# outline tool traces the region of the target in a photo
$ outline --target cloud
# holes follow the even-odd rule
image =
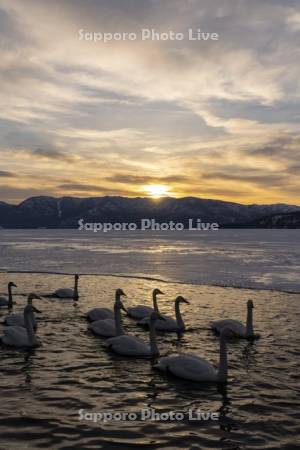
[[[22,188],[10,186],[4,186],[0,185],[0,198],[2,198],[6,199],[6,202],[15,204],[18,203],[24,199],[30,197],[36,196],[40,196],[44,195],[45,196],[49,195],[49,191],[45,189],[41,188]]]
[[[0,165],[4,172],[19,174],[15,183],[21,197],[29,188],[54,193],[58,189],[73,193],[77,188],[81,193],[102,192],[135,195],[145,183],[169,184],[179,196],[194,192],[198,195],[220,195],[225,199],[246,199],[265,202],[276,194],[280,201],[300,201],[295,168],[299,159],[299,109],[300,105],[299,58],[300,39],[299,26],[300,8],[294,0],[278,1],[226,2],[219,0],[188,1],[168,0],[164,2],[139,0],[108,0],[83,2],[79,0],[54,0],[50,3],[45,0],[3,0],[0,7],[0,60],[1,104],[6,106],[0,110]],[[113,41],[107,44],[79,41],[78,30],[109,32],[140,32],[142,28],[154,28],[158,31],[173,30],[186,33],[189,28],[199,28],[204,31],[219,32],[220,39],[214,42],[170,41]],[[70,180],[70,185],[63,187],[65,179]],[[283,171],[291,175],[288,181]],[[11,158],[12,151],[19,157]]]
[[[156,183],[158,184],[171,183],[186,182],[186,176],[175,175],[159,177],[159,176],[136,175],[129,175],[117,173],[112,176],[106,178],[107,181],[110,181],[125,184],[136,184],[140,185],[143,184]]]
[[[13,178],[17,175],[13,173],[12,172],[0,170],[0,177],[7,178]]]
[[[117,196],[123,195],[134,196],[135,192],[132,190],[124,190],[122,189],[108,188],[104,186],[93,185],[77,183],[64,183],[56,187],[56,191],[60,193],[60,195],[65,195],[65,192],[71,192],[73,196],[94,196],[95,194],[100,195],[119,195]]]
[[[32,150],[31,153],[34,156],[47,159],[54,160],[69,162],[74,162],[75,157],[71,154],[67,154],[56,150],[43,149],[39,148],[38,149]]]
[[[285,182],[287,178],[286,174],[280,173],[274,173],[261,170],[250,170],[244,171],[239,167],[237,167],[235,172],[231,173],[227,172],[214,172],[206,173],[205,176],[206,179],[219,180],[224,180],[237,181],[243,184],[248,183],[267,187],[270,186],[274,187],[274,185],[279,186],[284,182]]]
[[[69,191],[69,190],[73,191],[77,190],[90,192],[91,191],[99,191],[101,192],[106,189],[96,185],[92,185],[77,183],[63,183],[65,184],[58,185],[57,188],[61,190],[64,190]]]

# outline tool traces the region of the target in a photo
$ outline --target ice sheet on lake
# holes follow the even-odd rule
[[[300,292],[300,230],[220,230],[216,232],[146,232],[96,233],[73,230],[0,230],[0,271],[43,271],[48,272],[128,275],[155,278],[186,283],[219,285],[266,289],[274,289]]]

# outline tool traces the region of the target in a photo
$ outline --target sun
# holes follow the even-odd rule
[[[154,198],[158,198],[163,197],[169,195],[169,190],[168,186],[164,185],[146,185],[144,189],[150,197]]]

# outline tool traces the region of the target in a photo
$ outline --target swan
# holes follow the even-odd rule
[[[24,312],[20,313],[18,313],[12,314],[6,317],[3,323],[7,326],[16,326],[25,327],[25,321]],[[27,304],[32,305],[32,301],[35,297],[36,299],[35,294],[28,294]],[[32,316],[31,318],[33,326],[33,327],[36,331],[37,328],[37,324],[34,313],[32,311]]]
[[[107,337],[111,337],[123,335],[125,334],[122,324],[121,309],[123,309],[126,313],[126,309],[121,301],[119,296],[117,296],[115,301],[114,308],[114,319],[104,319],[95,321],[91,323],[90,328],[95,334],[100,336]]]
[[[92,322],[105,319],[114,319],[114,313],[111,309],[107,308],[94,308],[87,312],[86,318],[91,322]],[[123,296],[127,297],[126,296],[122,289],[117,289],[115,293],[115,301],[120,301],[120,297]]]
[[[2,296],[0,298],[0,307],[3,307],[7,306],[8,308],[12,308],[13,304],[12,291],[12,287],[17,287],[16,283],[10,282],[8,284],[8,297]]]
[[[155,328],[155,321],[161,318],[160,314],[155,311],[150,314],[150,345],[148,345],[134,336],[130,335],[123,335],[110,338],[103,345],[116,353],[124,356],[137,357],[151,357],[159,355],[159,351],[157,345],[156,335]]]
[[[33,327],[32,319],[32,315],[34,312],[39,313],[41,312],[31,304],[29,303],[24,307],[25,328],[17,326],[6,327],[4,330],[4,335],[0,339],[3,344],[8,346],[17,347],[25,347],[30,348],[39,346],[40,344],[36,337]],[[40,299],[40,297],[34,294],[30,294],[32,298]]]
[[[191,304],[186,299],[179,295],[175,300],[175,314],[176,320],[173,318],[166,315],[161,315],[162,319],[158,319],[155,323],[155,329],[160,331],[175,332],[182,332],[185,330],[185,326],[180,310],[180,304],[184,303],[187,304]],[[138,325],[145,326],[149,326],[149,317],[147,317],[138,322]]]
[[[153,366],[160,371],[170,373],[175,376],[189,381],[206,382],[219,382],[223,383],[227,381],[228,371],[226,338],[232,335],[231,330],[225,327],[222,331],[220,337],[220,347],[219,354],[220,352],[219,365],[217,369],[208,361],[195,355],[181,354],[162,358]]]
[[[212,330],[219,334],[222,330],[225,327],[230,329],[236,337],[249,339],[254,338],[258,338],[259,336],[257,333],[255,336],[253,329],[253,312],[254,306],[252,300],[248,300],[247,305],[247,315],[246,326],[240,322],[236,320],[231,319],[219,320],[212,323],[211,326]]]
[[[77,274],[75,274],[74,279],[74,289],[68,288],[61,288],[57,290],[54,292],[54,296],[57,297],[64,299],[71,299],[78,300],[79,296],[78,291],[78,287],[79,275]]]
[[[127,308],[127,315],[132,318],[140,320],[148,316],[154,311],[158,312],[159,314],[159,310],[157,300],[157,295],[164,295],[164,293],[158,289],[157,288],[153,290],[152,294],[153,308],[148,306],[140,305],[135,306]]]

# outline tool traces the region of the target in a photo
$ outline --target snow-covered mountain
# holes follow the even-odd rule
[[[44,196],[30,198],[17,205],[11,205],[0,201],[0,226],[6,228],[34,228],[38,227],[57,228],[72,227],[77,228],[79,219],[84,219],[85,222],[133,222],[138,223],[143,218],[152,218],[159,222],[172,221],[187,223],[189,218],[200,219],[205,222],[216,222],[223,226],[238,226],[253,223],[257,220],[278,214],[285,214],[300,210],[299,206],[283,204],[259,205],[255,204],[247,205],[223,201],[191,197],[179,198],[164,198],[157,200],[146,198],[137,198],[115,197],[110,196],[90,198],[79,198],[67,197],[57,198]]]

